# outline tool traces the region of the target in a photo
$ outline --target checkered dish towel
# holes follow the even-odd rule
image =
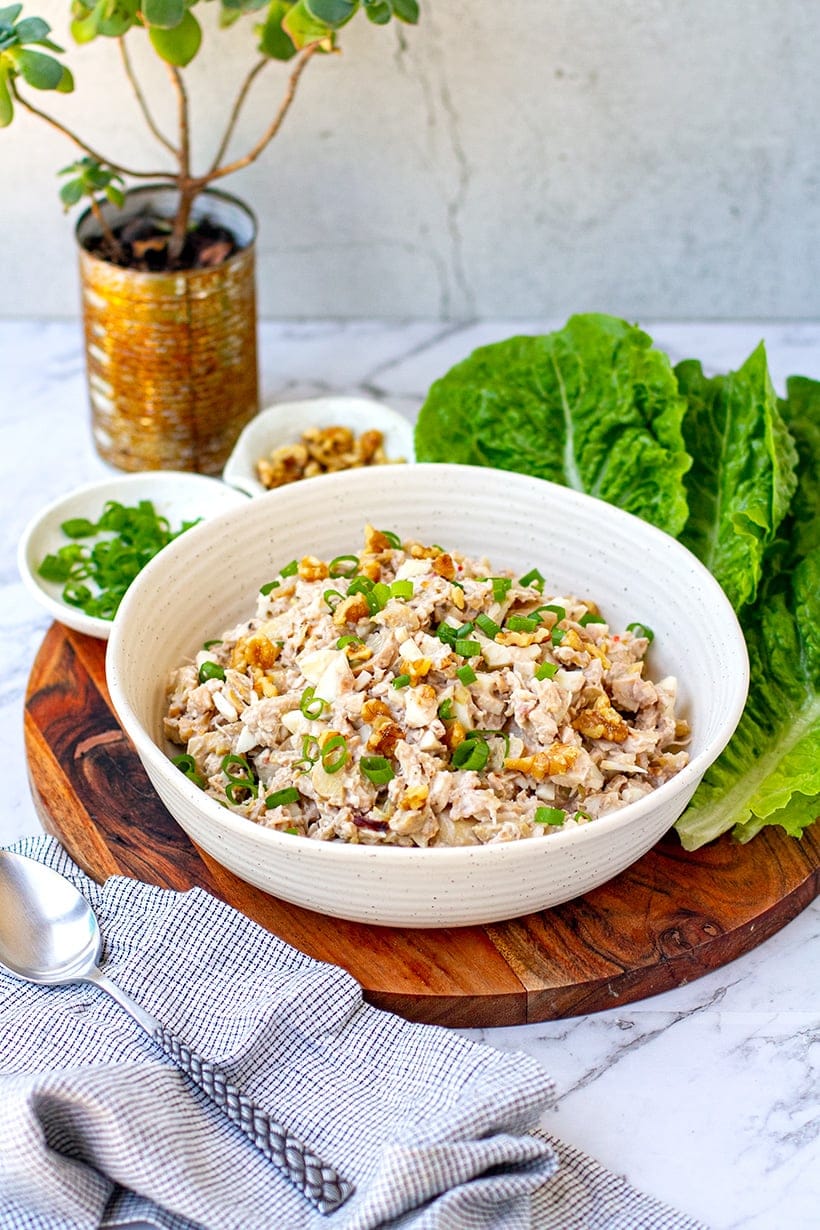
[[[165,1230],[363,1230],[380,1227],[418,1230],[699,1230],[696,1224],[637,1192],[591,1160],[532,1129],[555,1095],[552,1083],[534,1059],[471,1042],[442,1027],[413,1024],[367,1005],[355,980],[340,969],[305,956],[201,889],[175,893],[120,876],[97,886],[50,837],[35,837],[9,848],[48,865],[70,878],[94,907],[104,938],[102,969],[200,1060],[205,1078],[224,1080],[265,1127],[274,1146],[267,1156],[108,995],[87,984],[39,988],[0,973],[0,1225],[5,1230],[80,1230],[142,1221]]]

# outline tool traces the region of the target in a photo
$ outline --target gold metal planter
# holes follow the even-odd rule
[[[99,231],[92,215],[86,212],[77,225],[88,385],[95,447],[104,460],[125,471],[173,469],[219,474],[242,428],[259,410],[255,297],[255,218],[245,206],[227,195],[209,191],[195,201],[193,218],[207,216],[234,232],[241,249],[218,267],[171,273],[144,273],[117,267],[86,251],[82,240]],[[148,201],[164,216],[173,216],[177,193],[170,188],[148,187],[129,192],[124,213],[128,218],[144,210]]]

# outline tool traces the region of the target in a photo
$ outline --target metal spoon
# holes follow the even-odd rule
[[[88,902],[68,879],[43,864],[7,850],[0,850],[0,968],[19,979],[50,987],[75,982],[91,983],[108,993],[163,1049],[169,1058],[199,1086],[322,1213],[331,1212],[347,1199],[353,1188],[229,1082],[217,1066],[198,1056],[97,968],[103,942],[98,922]]]

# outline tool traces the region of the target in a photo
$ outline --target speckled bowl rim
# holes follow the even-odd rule
[[[504,475],[524,493],[527,483],[549,487],[557,499],[565,501],[568,510],[594,504],[599,515],[633,528],[663,549],[677,554],[697,578],[725,622],[726,640],[733,645],[737,660],[733,675],[732,698],[712,739],[680,772],[644,798],[597,818],[594,823],[563,831],[556,831],[541,839],[454,847],[442,846],[425,848],[324,842],[267,828],[227,811],[181,775],[175,787],[227,833],[247,838],[250,826],[255,840],[275,848],[305,847],[329,860],[372,859],[396,864],[434,859],[439,867],[460,865],[484,859],[497,862],[522,858],[522,851],[533,847],[581,845],[599,835],[635,825],[660,807],[664,801],[682,793],[702,776],[728,743],[744,710],[749,688],[749,658],[741,627],[727,597],[711,573],[684,545],[653,525],[595,497],[545,480],[513,472]],[[118,622],[113,631],[105,666],[110,694],[121,723],[140,753],[162,773],[169,773],[170,760],[141,724],[120,685],[117,666],[123,624]],[[171,565],[174,552],[183,554],[187,546],[179,540],[163,550],[164,560],[150,562],[124,598],[121,610],[126,611],[138,596],[138,590],[150,584],[155,567]],[[451,474],[473,471],[478,482],[483,468],[447,463],[416,463],[412,468],[418,474],[434,470],[443,483]],[[367,471],[357,470],[323,476],[326,484],[356,484],[367,480]],[[288,488],[278,488],[254,500],[275,503],[289,498]],[[213,531],[236,514],[231,509],[208,520]]]

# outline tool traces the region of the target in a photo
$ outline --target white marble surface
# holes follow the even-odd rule
[[[473,1032],[496,1046],[527,1051],[544,1064],[558,1082],[558,1104],[544,1125],[641,1188],[718,1230],[815,1230],[820,1224],[820,908],[817,901],[788,926],[753,952],[692,984],[634,1005],[571,1020]],[[31,664],[49,622],[17,578],[15,543],[29,517],[55,495],[110,472],[94,453],[89,432],[79,328],[75,323],[17,322],[0,324],[0,405],[3,431],[0,464],[3,496],[0,625],[0,654],[6,666],[0,691],[3,804],[0,814],[0,845],[40,830],[27,785],[22,732],[23,694]],[[372,322],[261,325],[260,348],[264,399],[271,401],[335,391],[376,396],[413,418],[430,383],[478,344],[521,332],[544,330],[563,322],[543,320],[450,326],[434,323],[389,324]],[[672,358],[699,357],[709,369],[725,371],[741,362],[760,339],[765,340],[776,387],[792,372],[820,378],[820,324],[673,324],[641,322]]]

